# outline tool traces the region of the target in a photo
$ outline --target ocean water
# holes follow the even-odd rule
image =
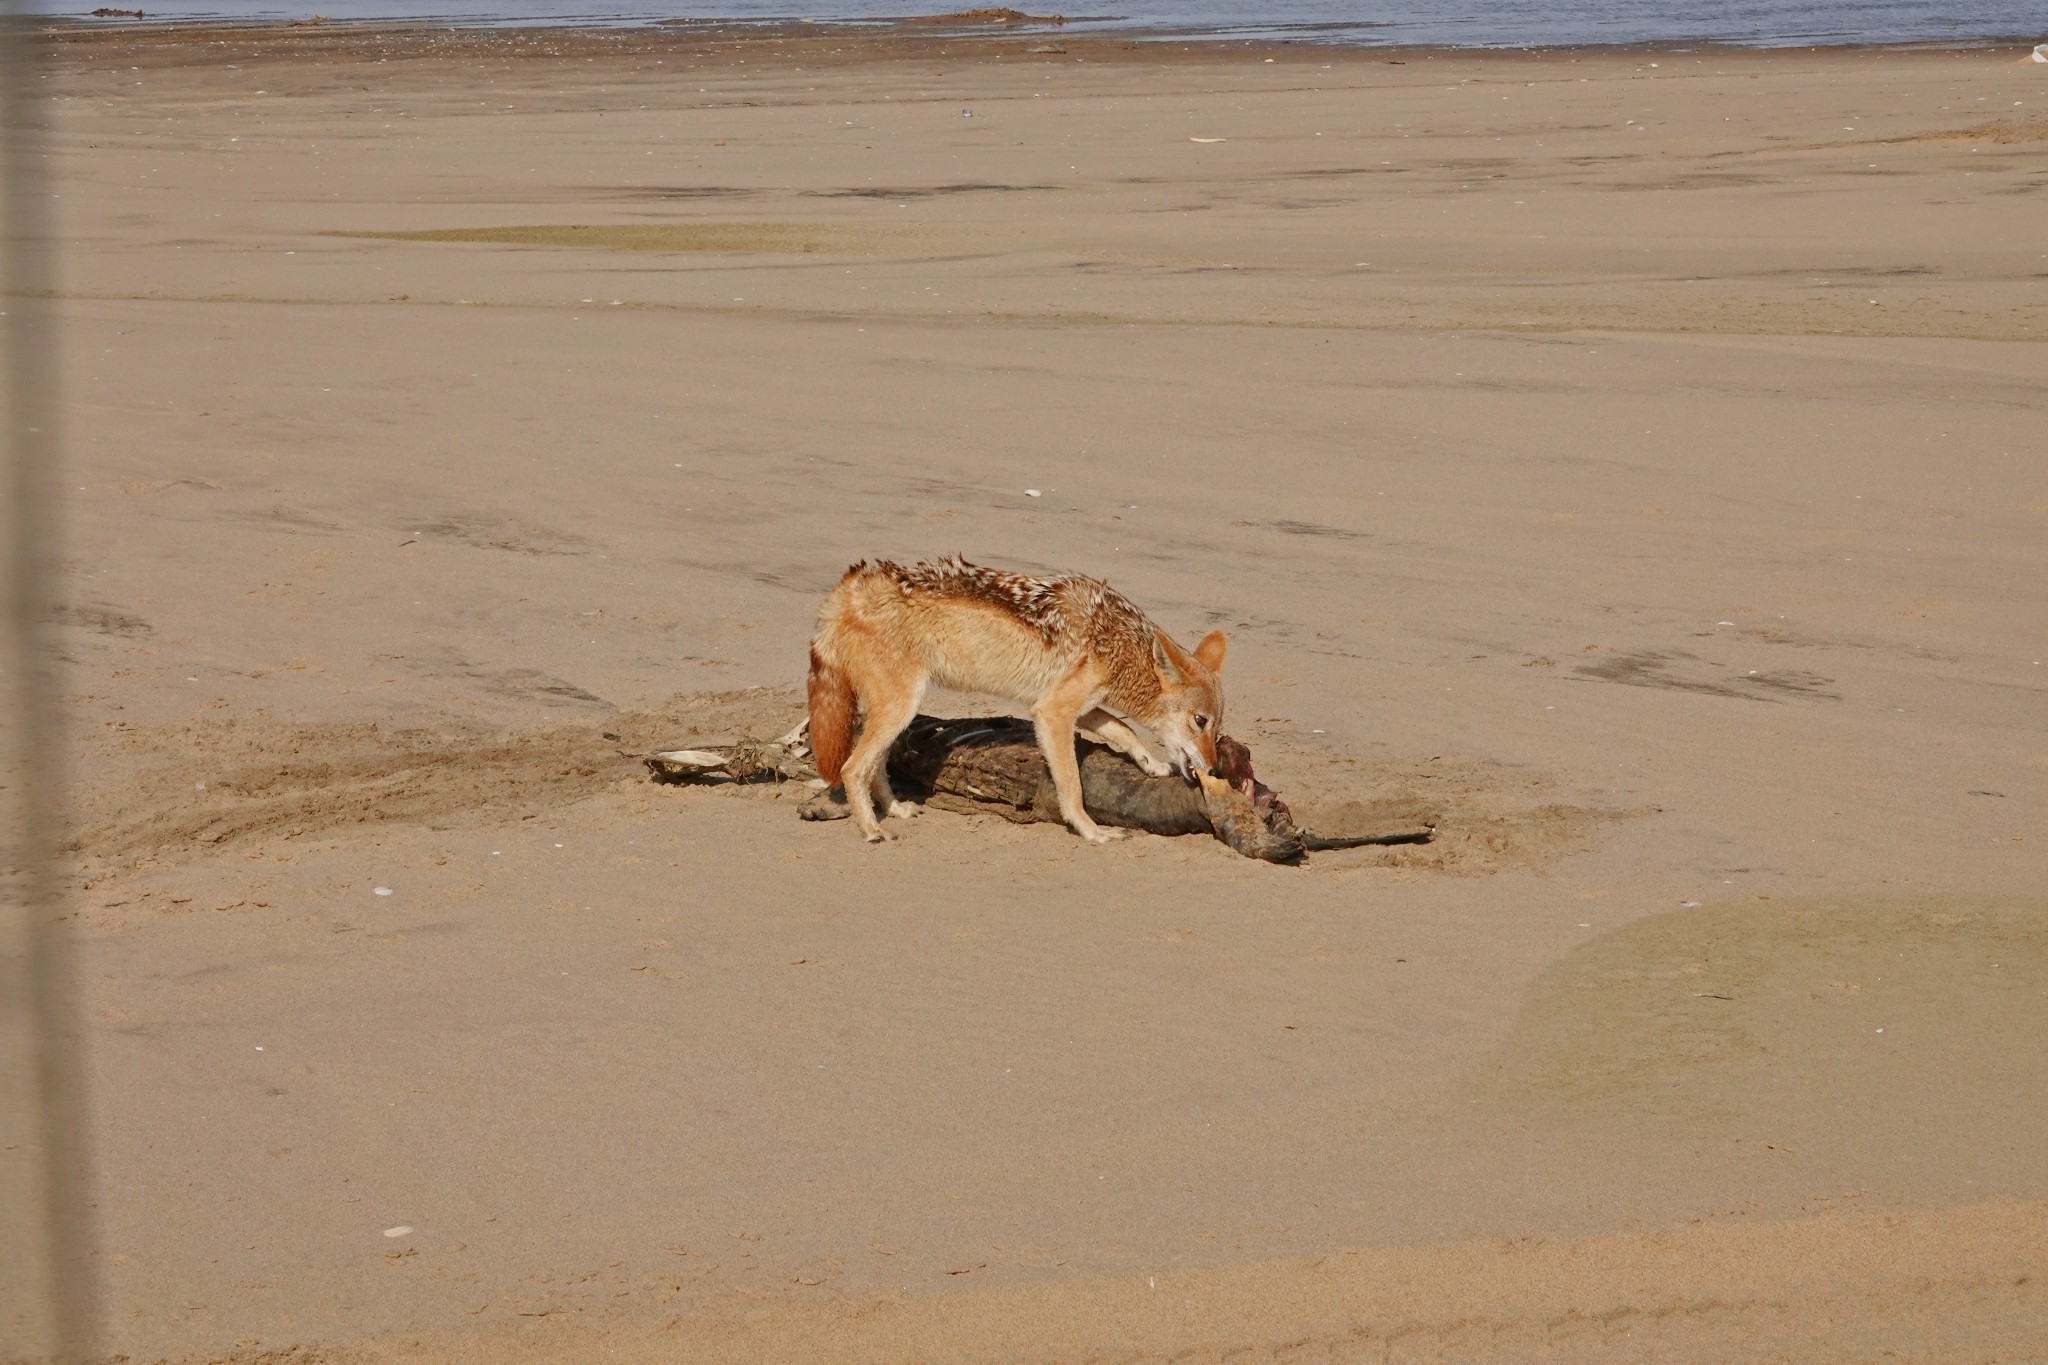
[[[1161,38],[1256,38],[1353,45],[1431,45],[1508,48],[1616,44],[1704,42],[1764,46],[1980,42],[1997,39],[2048,40],[2048,4],[2041,0],[1142,0],[1020,1],[1014,7],[1036,13],[1067,13],[1066,31],[1120,31]],[[453,25],[645,25],[677,20],[806,21],[873,21],[962,10],[977,0],[529,0],[89,0],[67,3],[39,0],[42,13],[80,16],[100,3],[144,8],[150,20],[290,20],[321,14],[334,21],[421,21]]]

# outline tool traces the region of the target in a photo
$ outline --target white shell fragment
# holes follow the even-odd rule
[[[771,775],[782,780],[808,780],[816,777],[815,765],[810,760],[807,719],[786,734],[769,742],[749,741],[707,749],[677,749],[650,753],[643,761],[657,780],[675,782],[759,780]]]
[[[399,1225],[384,1230],[383,1235],[388,1238],[396,1238],[405,1236],[413,1233],[414,1229],[411,1225]]]

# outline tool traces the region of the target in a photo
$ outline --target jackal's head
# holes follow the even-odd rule
[[[1153,660],[1162,693],[1155,713],[1143,719],[1165,745],[1173,762],[1183,773],[1214,772],[1217,762],[1216,738],[1221,731],[1224,697],[1219,675],[1227,646],[1222,632],[1212,630],[1190,654],[1161,632],[1154,633]]]

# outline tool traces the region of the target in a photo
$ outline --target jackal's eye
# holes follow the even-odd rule
[[[1205,715],[1200,714],[1196,714],[1191,717],[1194,727],[1198,730],[1203,730],[1207,729],[1210,723],[1210,718]]]

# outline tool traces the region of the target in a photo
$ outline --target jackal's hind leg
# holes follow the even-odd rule
[[[891,837],[883,831],[874,811],[878,799],[887,815],[902,815],[905,804],[896,799],[886,777],[886,762],[891,746],[916,715],[924,689],[923,679],[912,679],[886,699],[863,698],[864,714],[860,734],[842,772],[843,789],[855,819],[867,842],[880,842]]]
[[[1153,777],[1169,777],[1174,771],[1173,767],[1153,754],[1127,723],[1098,706],[1082,715],[1075,723],[1075,731],[1084,738],[1092,740],[1128,757],[1144,772]]]

